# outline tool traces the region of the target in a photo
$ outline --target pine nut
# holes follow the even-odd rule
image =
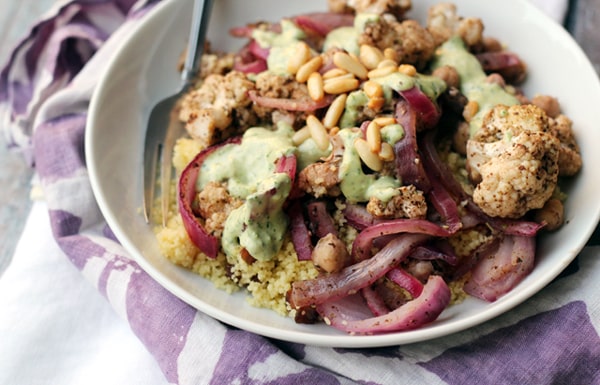
[[[361,138],[357,138],[354,142],[354,146],[359,156],[364,163],[368,167],[374,171],[380,171],[383,166],[382,162],[378,155],[372,152],[369,145],[366,140]]]
[[[324,91],[329,94],[339,94],[349,92],[357,89],[359,85],[359,80],[355,78],[349,78],[340,77],[336,78],[328,79],[324,82]]]
[[[360,79],[366,79],[367,75],[367,69],[357,60],[344,52],[338,51],[333,56],[333,61],[336,66],[345,70],[353,74]]]
[[[307,81],[307,88],[309,96],[315,101],[321,101],[324,97],[324,87],[323,80],[319,72],[312,72]]]
[[[377,68],[372,70],[368,72],[368,78],[371,79],[382,77],[389,75],[397,71],[397,66],[384,66],[386,67]]]
[[[390,66],[393,67],[398,67],[398,63],[396,61],[389,59],[384,59],[378,64],[377,68],[382,68]]]
[[[377,123],[380,127],[384,127],[392,124],[396,124],[396,121],[394,117],[392,116],[378,116],[380,117],[376,117],[373,121]]]
[[[329,136],[324,126],[318,118],[313,115],[309,115],[306,120],[306,122],[312,138],[321,150],[326,150],[329,146],[330,141]]]
[[[378,155],[379,155],[380,159],[384,161],[393,161],[395,157],[394,151],[392,146],[388,143],[386,142],[382,142],[381,148]]]
[[[298,146],[311,137],[310,131],[307,126],[304,126],[304,127],[294,133],[292,137],[292,141],[295,146]]]
[[[381,110],[385,104],[385,98],[383,97],[372,97],[374,98],[370,98],[367,104],[367,107],[372,110],[377,112]]]
[[[463,115],[464,119],[468,122],[470,122],[475,115],[476,115],[479,110],[479,104],[475,101],[469,101],[463,110]]]
[[[322,75],[323,79],[328,79],[342,76],[348,74],[348,72],[340,68],[334,68],[327,71]]]
[[[363,65],[369,70],[375,69],[380,62],[385,58],[382,52],[376,47],[366,44],[360,45],[359,58]]]
[[[394,49],[390,47],[384,49],[383,54],[386,59],[397,61],[398,57],[397,57],[398,55],[395,49]]]
[[[309,46],[305,42],[301,42],[297,44],[297,48],[293,55],[289,59],[287,66],[287,71],[291,74],[296,74],[300,67],[310,59],[311,55],[311,51]]]
[[[314,72],[318,71],[322,64],[323,60],[322,56],[316,56],[307,62],[302,65],[298,70],[296,74],[296,82],[303,83],[307,81],[310,75]]]
[[[400,66],[399,64],[398,70],[400,73],[413,77],[417,74],[417,70],[416,69],[413,65],[407,64],[401,64]]]
[[[380,131],[381,127],[375,122],[371,121],[368,125],[366,131],[366,140],[372,153],[380,153],[382,143],[381,138],[381,133]]]
[[[382,97],[383,95],[383,90],[382,85],[374,81],[370,80],[363,83],[363,89],[366,95],[370,98],[378,97]]]
[[[345,104],[347,99],[347,94],[344,93],[337,96],[331,104],[328,109],[323,119],[323,124],[326,128],[330,129],[336,126],[345,108]]]

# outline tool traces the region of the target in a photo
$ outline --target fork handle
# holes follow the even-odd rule
[[[204,45],[209,23],[210,16],[212,10],[213,0],[195,0],[194,5],[192,21],[188,43],[186,58],[182,74],[182,85],[185,87],[191,83],[198,70],[200,60],[204,50]]]

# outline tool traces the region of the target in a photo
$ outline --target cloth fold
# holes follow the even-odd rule
[[[562,383],[566,378],[571,383],[600,383],[600,303],[593,286],[598,269],[599,248],[587,248],[565,274],[529,301],[500,317],[461,333],[417,344],[376,349],[334,349],[300,345],[264,338],[223,324],[197,311],[172,295],[154,281],[128,256],[107,227],[95,203],[85,165],[83,145],[87,105],[106,59],[158,1],[125,0],[85,1],[60,2],[17,47],[0,76],[0,113],[3,117],[3,129],[11,145],[20,148],[28,161],[35,165],[44,193],[49,220],[45,231],[52,236],[71,262],[111,306],[113,310],[129,327],[153,357],[164,378],[157,382],[139,378],[138,383],[209,384],[235,383],[272,384],[318,383],[323,384],[447,384],[470,383],[492,384],[533,383],[539,384]],[[0,303],[14,303],[3,293],[18,281],[8,274],[0,283]],[[560,0],[551,9],[554,17],[563,18],[567,2]],[[0,334],[11,333],[10,323],[0,315]],[[0,374],[0,383],[15,383],[16,373]],[[4,352],[0,356],[0,367],[4,361],[18,367]],[[35,206],[34,213],[39,221],[40,206]],[[32,236],[31,232],[26,232],[22,241]],[[535,1],[547,7],[549,2]]]

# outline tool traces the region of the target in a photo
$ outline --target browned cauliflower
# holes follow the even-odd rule
[[[403,18],[406,12],[410,10],[412,6],[412,0],[328,0],[329,9],[333,12],[342,13],[368,13],[383,14],[387,13],[393,15],[399,19]]]
[[[225,75],[213,74],[207,76],[200,87],[187,94],[182,100],[179,115],[180,120],[185,122],[187,131],[191,137],[199,141],[204,148],[223,140],[237,133],[242,129],[256,123],[257,119],[250,107],[251,101],[248,95],[248,91],[254,89],[254,83],[248,79],[242,72],[232,71]]]
[[[436,46],[433,37],[429,31],[421,26],[416,20],[407,20],[400,22],[392,17],[382,17],[375,20],[368,21],[365,26],[363,33],[359,36],[358,43],[365,44],[377,47],[383,51],[387,48],[391,48],[395,51],[396,61],[402,64],[410,64],[415,66],[419,70],[423,69],[433,56]]]
[[[375,197],[371,197],[366,207],[368,212],[379,218],[391,219],[400,218],[425,218],[427,211],[427,203],[424,194],[413,185],[401,186],[398,190],[400,193],[387,202],[383,202],[379,199]]]
[[[497,106],[490,111],[483,120],[482,127],[478,129],[467,143],[467,167],[471,177],[477,184],[473,193],[473,200],[485,213],[493,217],[517,218],[521,217],[530,210],[541,208],[552,195],[556,187],[559,173],[558,161],[561,142],[552,134],[546,113],[538,107],[531,105]]]
[[[436,45],[440,45],[454,35],[459,35],[469,48],[477,47],[483,44],[483,31],[484,27],[482,21],[478,18],[463,18],[458,15],[456,5],[449,3],[440,3],[428,8],[427,28],[434,38]]]

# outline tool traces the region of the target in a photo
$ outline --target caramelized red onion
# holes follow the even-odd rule
[[[209,155],[222,146],[229,144],[238,144],[242,141],[240,137],[235,137],[224,142],[218,145],[212,146],[200,152],[186,167],[180,176],[178,188],[178,204],[179,210],[185,230],[193,243],[205,254],[211,258],[216,258],[219,248],[219,244],[218,239],[206,231],[203,224],[199,218],[195,216],[192,207],[196,194],[196,183],[202,164]]]
[[[392,268],[407,258],[413,249],[427,240],[429,236],[421,234],[403,234],[388,243],[385,247],[372,257],[345,268],[339,272],[321,276],[314,279],[293,282],[288,297],[288,301],[293,308],[297,309],[307,306],[312,306],[339,299],[357,292],[361,289],[372,284],[388,272]]]
[[[354,24],[354,15],[350,14],[327,12],[317,12],[297,16],[292,19],[298,27],[306,31],[315,33],[323,37],[333,30],[340,27],[351,26]]]
[[[383,236],[391,234],[407,233],[414,234],[424,234],[437,237],[447,237],[453,234],[453,232],[430,221],[422,219],[396,219],[378,223],[369,227],[360,232],[353,242],[352,251],[355,260],[360,261],[370,258],[371,249],[374,239]]]
[[[472,274],[469,280],[464,284],[464,290],[469,294],[487,301],[494,301],[499,297],[512,289],[526,276],[531,272],[534,266],[535,259],[536,241],[534,237],[511,236],[505,236],[498,244],[498,248],[489,248],[487,255],[482,255],[478,263],[472,270]]]
[[[414,329],[434,321],[449,304],[451,296],[450,290],[445,282],[440,276],[432,275],[428,279],[421,294],[416,298],[406,303],[394,310],[385,314],[373,317],[360,294],[349,296],[336,301],[328,301],[317,306],[317,310],[327,323],[340,330],[355,334],[370,334]]]
[[[420,190],[424,192],[428,192],[430,188],[430,184],[423,167],[417,144],[417,112],[406,100],[402,99],[397,102],[395,109],[395,119],[404,129],[404,137],[394,144],[395,161],[397,177],[403,184],[407,185],[412,184]]]
[[[386,273],[386,277],[404,289],[414,298],[418,297],[422,292],[423,288],[423,284],[416,278],[407,272],[403,269],[399,267],[395,267]]]
[[[288,214],[290,218],[291,238],[293,245],[297,255],[297,259],[301,261],[306,261],[311,259],[312,252],[313,248],[310,233],[306,225],[301,202],[299,201],[295,201],[289,206]]]

